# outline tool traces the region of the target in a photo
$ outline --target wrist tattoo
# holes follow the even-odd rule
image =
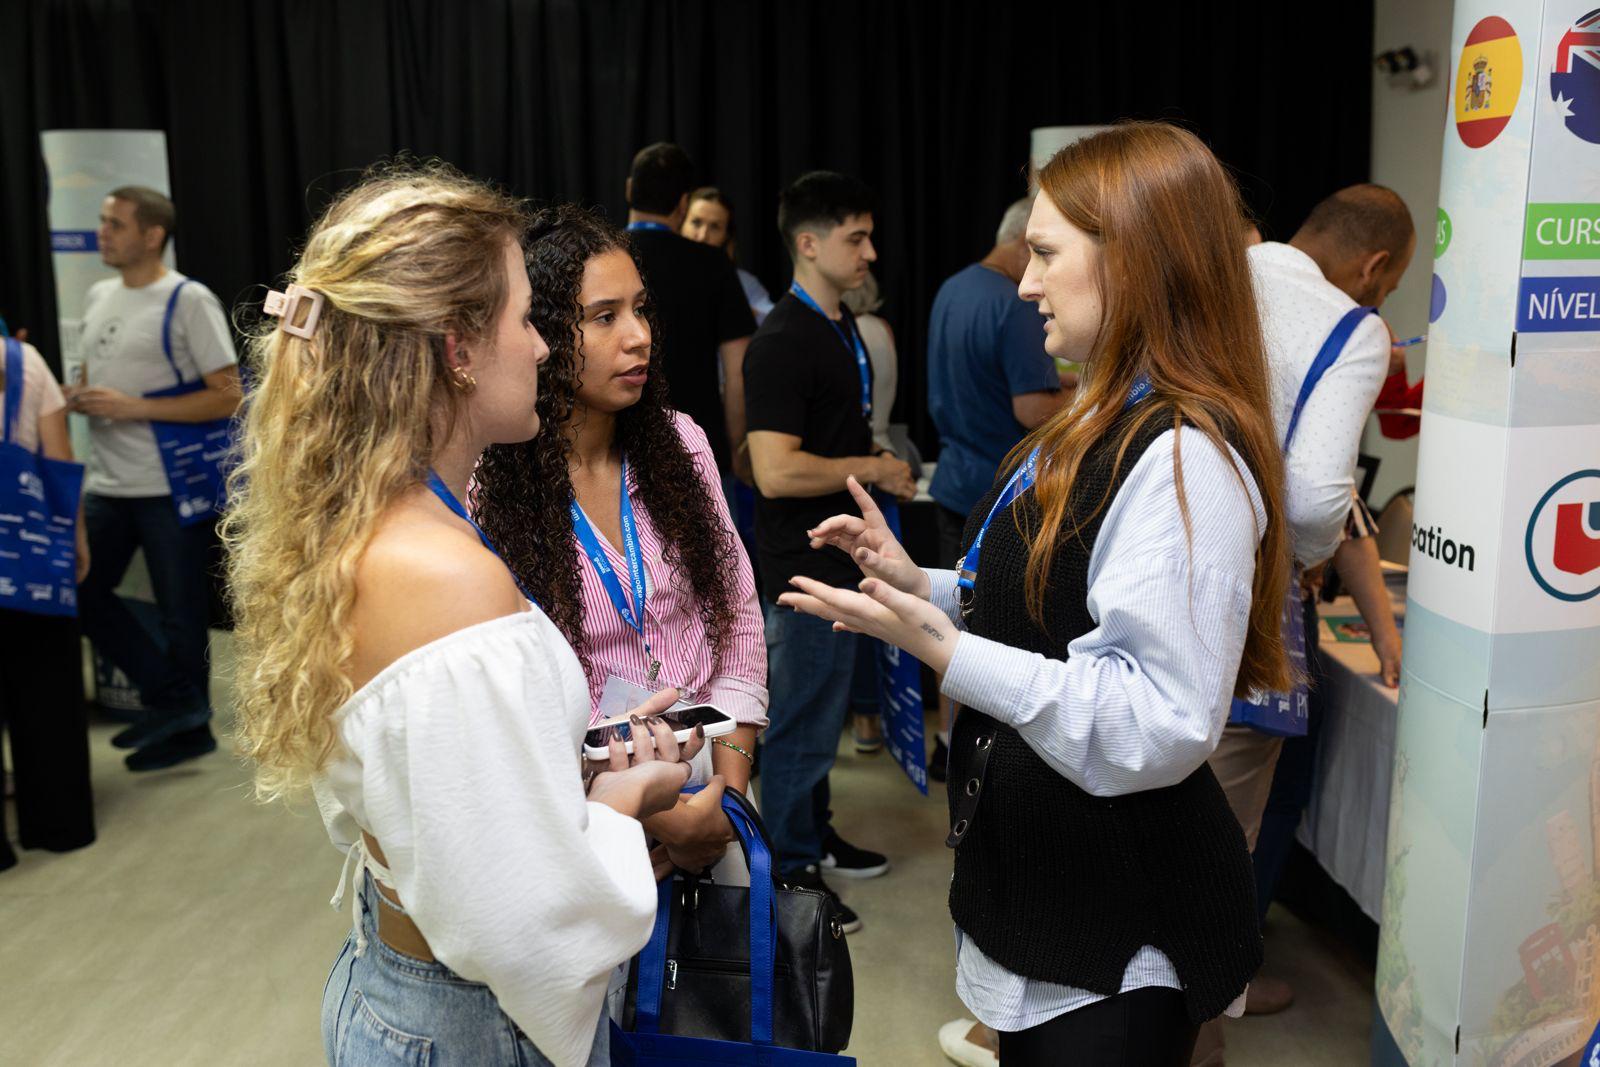
[[[944,641],[944,636],[939,630],[932,625],[924,622],[921,626],[922,630],[940,642]]]

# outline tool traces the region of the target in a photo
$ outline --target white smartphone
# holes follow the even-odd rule
[[[678,705],[658,714],[671,727],[678,742],[682,745],[689,740],[696,726],[703,726],[706,739],[730,733],[738,724],[728,714],[710,705]],[[584,754],[591,759],[603,762],[610,757],[609,740],[614,734],[622,740],[629,755],[633,755],[632,726],[628,716],[624,714],[601,722],[590,728],[584,737]]]

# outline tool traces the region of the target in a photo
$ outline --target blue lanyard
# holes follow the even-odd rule
[[[858,330],[847,332],[841,322],[831,319],[796,280],[791,284],[790,291],[799,301],[822,317],[833,329],[846,347],[855,357],[861,384],[861,406],[863,417],[870,418],[872,407],[870,364]]]
[[[655,231],[672,232],[671,227],[663,223],[652,221],[635,221],[627,224],[625,229],[631,232],[646,231]]]
[[[503,558],[485,533],[471,517],[457,498],[435,471],[429,470],[428,487],[441,502],[453,513],[470,525],[484,546],[504,563]],[[536,598],[531,595],[513,571],[512,576],[522,594],[535,606],[539,606]]]
[[[960,588],[971,591],[974,587],[983,540],[995,516],[1032,487],[1036,479],[1039,450],[1037,446],[1008,481],[986,517],[972,544],[963,558],[958,569],[957,583]],[[1131,387],[1124,408],[1125,412],[1150,395],[1154,390],[1147,376],[1141,375]]]
[[[574,499],[569,505],[573,527],[583,549],[621,619],[641,637],[649,665],[648,682],[655,682],[660,672],[660,663],[653,655],[644,627],[644,609],[647,595],[644,565],[628,488],[627,459],[623,457],[620,483],[619,504],[623,549],[627,563],[633,599],[631,604],[614,570],[610,565],[598,536],[589,520]]]

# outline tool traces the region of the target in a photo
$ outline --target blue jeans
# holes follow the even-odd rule
[[[779,871],[791,871],[821,861],[823,840],[831,830],[828,778],[849,708],[859,640],[856,634],[834,633],[828,621],[775,606],[768,610],[765,631],[769,662],[769,723],[762,740],[760,808],[772,841]]]
[[[466,980],[441,963],[420,960],[398,952],[378,939],[374,908],[392,906],[380,897],[366,873],[361,878],[361,923],[368,945],[358,956],[352,932],[331,970],[323,995],[322,1026],[325,1053],[331,1067],[373,1067],[395,1065],[414,1067],[477,1067],[481,1065],[516,1065],[520,1067],[550,1067],[551,1063],[504,1013],[487,985]],[[594,1067],[609,1063],[609,1024],[602,1011],[589,1064]]]
[[[122,498],[85,494],[84,519],[92,567],[78,594],[82,630],[99,652],[127,674],[137,688],[145,706],[159,713],[189,712],[207,706],[209,682],[208,651],[209,583],[206,571],[209,531],[205,525],[181,527],[170,496]],[[143,549],[161,619],[161,638],[149,632],[116,593],[138,548]]]
[[[881,661],[881,643],[876,640],[857,635],[856,642],[857,648],[851,682],[850,699],[850,714],[877,716],[881,713],[881,692],[880,683]]]

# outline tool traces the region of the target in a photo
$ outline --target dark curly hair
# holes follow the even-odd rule
[[[533,292],[532,321],[550,348],[550,358],[541,369],[537,404],[542,430],[531,442],[490,447],[476,472],[475,516],[510,568],[576,650],[587,673],[591,671],[583,628],[580,567],[588,564],[577,550],[569,510],[574,497],[568,466],[572,443],[570,429],[579,375],[582,276],[590,259],[617,249],[640,261],[627,235],[595,211],[562,204],[535,213],[526,242],[526,263]],[[664,544],[664,560],[675,573],[687,577],[713,652],[714,664],[719,666],[730,636],[728,625],[738,608],[733,583],[739,551],[677,430],[659,357],[659,333],[648,301],[645,311],[652,333],[651,368],[640,400],[617,416],[617,440],[630,465],[638,494]]]

